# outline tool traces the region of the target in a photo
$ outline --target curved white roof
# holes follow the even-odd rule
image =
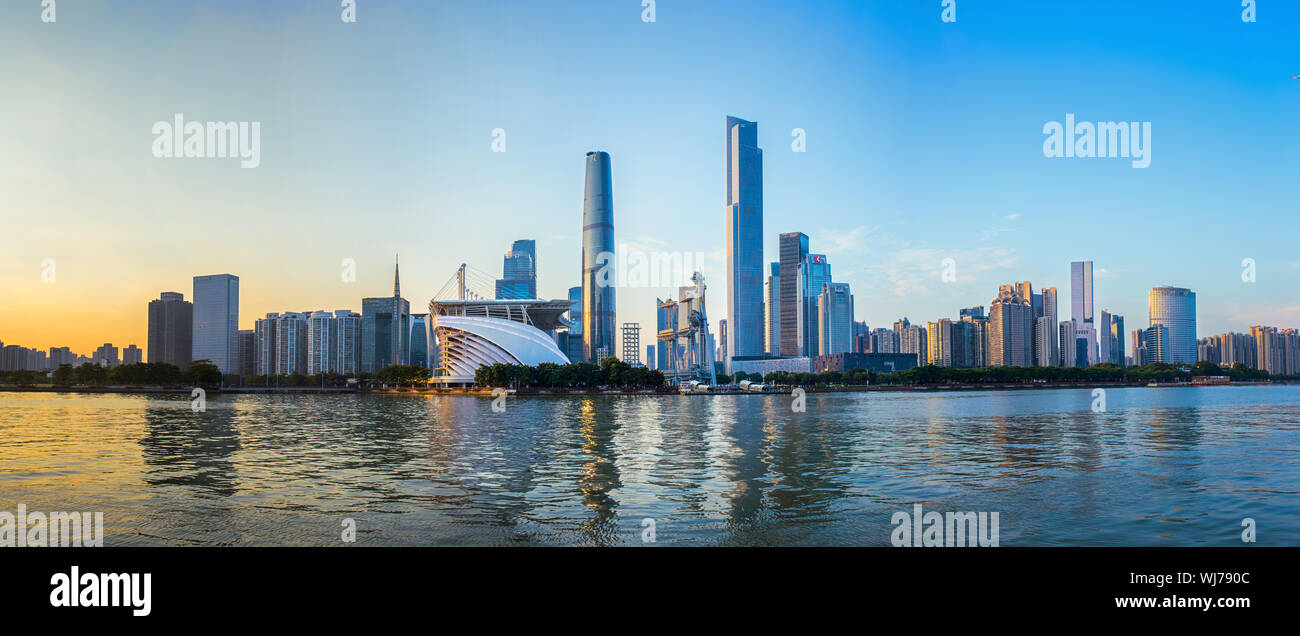
[[[434,332],[438,342],[440,380],[472,382],[477,368],[498,363],[536,366],[542,363],[568,364],[569,360],[559,349],[551,336],[533,326],[508,319],[466,316],[444,316],[430,317],[435,321]]]

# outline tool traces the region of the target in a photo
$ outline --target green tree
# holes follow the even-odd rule
[[[220,384],[222,379],[222,374],[219,368],[207,358],[190,362],[182,374],[182,380],[186,383],[195,386],[215,386]]]

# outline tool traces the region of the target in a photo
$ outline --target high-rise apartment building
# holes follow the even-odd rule
[[[105,343],[96,349],[93,354],[92,358],[95,364],[106,368],[118,366],[120,364],[118,348],[109,343]],[[21,366],[15,368],[31,368],[25,360]]]
[[[733,117],[726,117],[726,238],[725,249],[730,337],[729,352],[736,356],[758,356],[764,352],[763,269],[763,166],[762,150],[757,146],[757,123]]]
[[[193,360],[209,360],[224,374],[236,374],[239,368],[238,353],[239,277],[228,274],[219,274],[193,277],[193,310],[191,356]]]
[[[927,330],[920,326],[908,326],[901,329],[900,346],[901,353],[911,353],[917,356],[917,366],[923,366],[930,363],[928,352],[928,338]]]
[[[960,366],[954,364],[954,353],[953,322],[949,319],[945,318],[937,321],[926,323],[926,337],[927,353],[926,358],[929,364],[940,366]]]
[[[633,366],[638,366],[641,364],[640,355],[640,324],[636,322],[627,322],[622,324],[622,340],[623,350],[622,361]]]
[[[989,314],[989,339],[988,366],[1031,366],[1030,359],[1032,348],[1029,338],[1030,331],[1027,326],[1032,319],[1032,306],[1029,300],[1022,298],[1015,285],[1001,285],[998,296],[991,302]]]
[[[614,265],[615,254],[612,191],[612,172],[610,156],[605,152],[587,152],[586,161],[582,238],[582,316],[583,360],[598,362],[604,356],[612,355],[615,350],[616,321],[614,277],[610,270]]]
[[[176,292],[162,292],[159,299],[150,301],[148,305],[148,327],[147,350],[148,361],[152,363],[169,363],[183,370],[191,360],[191,349],[193,340],[193,304],[184,300],[183,294]]]
[[[122,350],[122,365],[143,363],[143,351],[134,344],[130,344],[126,348]]]

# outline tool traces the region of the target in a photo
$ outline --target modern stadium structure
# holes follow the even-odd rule
[[[429,310],[431,325],[437,344],[437,360],[432,379],[434,383],[448,385],[474,384],[477,368],[498,363],[534,366],[542,363],[569,364],[569,360],[556,344],[555,330],[571,327],[562,315],[571,308],[569,300],[517,299],[488,299],[480,297],[467,289],[465,283],[466,266],[462,265],[457,274],[458,292],[453,300],[431,299]]]

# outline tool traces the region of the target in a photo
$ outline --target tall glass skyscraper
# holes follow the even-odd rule
[[[807,355],[801,352],[801,333],[798,307],[802,306],[802,290],[799,285],[800,277],[809,249],[808,237],[801,232],[783,233],[779,237],[779,259],[780,267],[779,296],[782,309],[779,316],[780,325],[779,354],[785,356]]]
[[[409,301],[400,297],[400,272],[395,264],[394,293],[392,297],[362,298],[362,322],[361,371],[373,373],[389,365],[406,364],[409,359],[409,338],[410,320]]]
[[[583,214],[582,295],[583,359],[598,362],[601,357],[615,355],[616,328],[615,289],[617,278],[614,245],[611,160],[608,152],[587,152]]]
[[[1161,326],[1167,329],[1167,345],[1159,349],[1152,362],[1181,363],[1193,364],[1197,361],[1196,312],[1196,294],[1188,289],[1172,287],[1156,287],[1149,292],[1149,317],[1151,327]],[[1148,349],[1152,348],[1148,342]]]
[[[503,277],[495,281],[495,299],[530,299],[537,298],[536,277],[536,253],[535,240],[522,239],[514,242],[510,251],[506,253],[503,262]]]
[[[763,224],[762,151],[757,145],[757,123],[729,116],[726,120],[726,236],[725,251],[728,298],[729,350],[735,356],[756,356],[764,353],[765,345],[763,299]]]
[[[1097,348],[1094,323],[1093,274],[1093,261],[1077,261],[1071,263],[1071,318],[1076,324],[1076,338],[1086,340],[1087,360],[1078,360],[1079,366],[1087,366],[1097,362]]]
[[[193,360],[209,360],[225,374],[238,373],[238,338],[239,280],[237,276],[226,274],[198,276],[193,278],[193,310],[191,354]]]

